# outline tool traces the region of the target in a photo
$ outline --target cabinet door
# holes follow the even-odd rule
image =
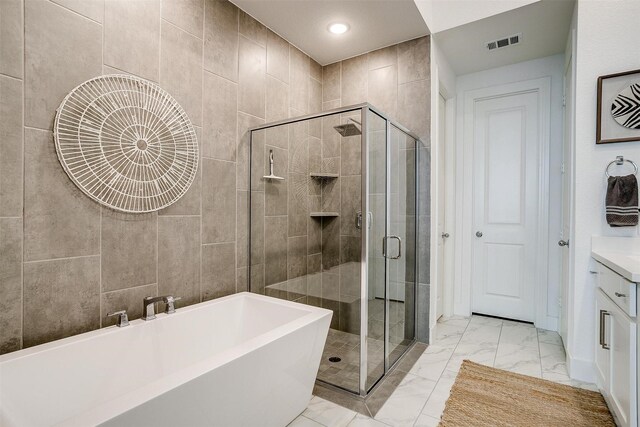
[[[609,318],[610,316],[610,307],[612,304],[602,290],[598,289],[596,293],[596,347],[595,354],[596,380],[597,385],[605,397],[608,397],[610,386],[610,353],[610,328],[608,327],[611,323]]]
[[[611,350],[610,359],[611,363],[610,392],[610,402],[613,406],[621,426],[637,426],[636,403],[636,330],[636,325],[616,304],[611,304],[610,308],[611,334]]]

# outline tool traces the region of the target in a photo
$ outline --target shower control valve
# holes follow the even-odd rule
[[[361,211],[357,211],[355,221],[355,226],[358,230],[362,228],[362,222],[363,220]],[[367,217],[367,223],[368,229],[371,229],[372,224],[373,220],[373,216],[372,212],[368,212]]]

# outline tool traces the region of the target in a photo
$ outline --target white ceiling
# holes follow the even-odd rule
[[[538,2],[438,33],[433,36],[456,74],[461,75],[552,55],[564,52],[570,26],[575,0],[543,0]],[[485,46],[486,42],[522,32],[522,40],[520,44],[489,52]]]
[[[414,0],[432,34],[485,18],[539,1],[540,0]]]
[[[299,48],[322,65],[326,65],[380,48],[429,34],[429,31],[413,0],[231,0],[240,8]],[[327,26],[335,22],[344,22],[350,25],[350,30],[343,35],[335,35],[327,32]]]

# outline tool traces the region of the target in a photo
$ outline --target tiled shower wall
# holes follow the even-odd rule
[[[355,215],[361,205],[361,135],[341,137],[333,126],[349,123],[349,116],[362,123],[361,113],[353,112],[285,125],[254,133],[253,165],[257,165],[252,184],[252,291],[327,308],[334,312],[331,327],[345,332],[360,333],[360,253],[361,231],[355,227]],[[419,339],[426,341],[428,333],[429,232],[429,173],[428,159],[430,99],[429,38],[423,37],[323,67],[323,111],[368,101],[422,137],[420,173],[420,289],[418,297],[423,323],[418,329]],[[393,234],[401,234],[405,245],[412,241],[415,217],[406,217],[415,198],[412,182],[414,160],[412,151],[405,149],[414,146],[404,140],[404,133],[392,130],[394,171],[399,175],[392,179]],[[384,123],[369,117],[370,147],[374,160],[370,166],[370,192],[375,228],[384,225],[385,135]],[[391,262],[392,283],[391,297],[412,302],[415,296],[410,292],[405,295],[406,282],[414,282],[413,269],[400,264],[412,265],[416,253],[409,247],[405,247],[403,260]],[[384,265],[379,246],[372,243],[369,261],[372,282],[384,282]],[[262,181],[259,176],[269,173],[268,151],[273,151],[275,174],[286,178],[282,181]],[[337,173],[337,178],[321,181],[308,177],[311,172]],[[338,212],[339,218],[309,218],[312,211]],[[413,330],[413,313],[410,309],[397,317],[407,320],[402,328]],[[380,243],[384,230],[375,229],[372,242]],[[394,331],[397,337],[404,337],[404,330]],[[410,194],[399,195],[401,189]]]
[[[247,288],[248,127],[272,121],[322,110],[322,69],[317,63],[227,1],[205,0],[0,0],[0,354],[114,324],[105,313],[126,308],[133,319],[141,315],[141,299],[146,295],[171,294],[182,297],[185,305],[241,291]],[[55,110],[68,92],[89,78],[108,73],[130,73],[158,83],[181,103],[196,128],[202,157],[197,178],[188,193],[174,205],[157,213],[140,215],[121,214],[99,206],[81,193],[66,176],[55,155],[52,128]]]
[[[348,119],[346,113],[328,116],[275,127],[253,132],[252,163],[254,178],[251,183],[252,197],[252,240],[251,244],[252,264],[251,291],[331,309],[334,313],[331,327],[345,331],[359,331],[359,295],[360,232],[355,225],[355,217],[360,205],[360,153],[361,135],[342,137],[333,127]],[[265,180],[260,177],[269,173],[269,153],[273,153],[275,174],[285,180]],[[362,122],[360,110],[348,115]],[[320,173],[336,174],[330,178],[312,177]],[[315,216],[320,212],[333,215],[329,217]]]
[[[428,36],[405,42],[332,64],[323,67],[323,102],[322,106],[324,111],[339,107],[364,102],[370,103],[419,136],[423,143],[419,148],[418,168],[420,172],[418,186],[419,230],[418,237],[418,323],[417,327],[418,339],[423,342],[428,342],[428,321],[430,266],[430,98],[430,40]]]

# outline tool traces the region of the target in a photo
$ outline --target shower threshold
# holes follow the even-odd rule
[[[360,396],[343,388],[324,381],[319,377],[316,382],[313,392],[314,395],[367,416],[373,418],[382,407],[428,346],[426,344],[415,341],[408,345],[408,349],[371,390],[366,396]],[[325,352],[323,355],[323,364],[327,354],[325,345]],[[331,380],[335,383],[335,379]]]

